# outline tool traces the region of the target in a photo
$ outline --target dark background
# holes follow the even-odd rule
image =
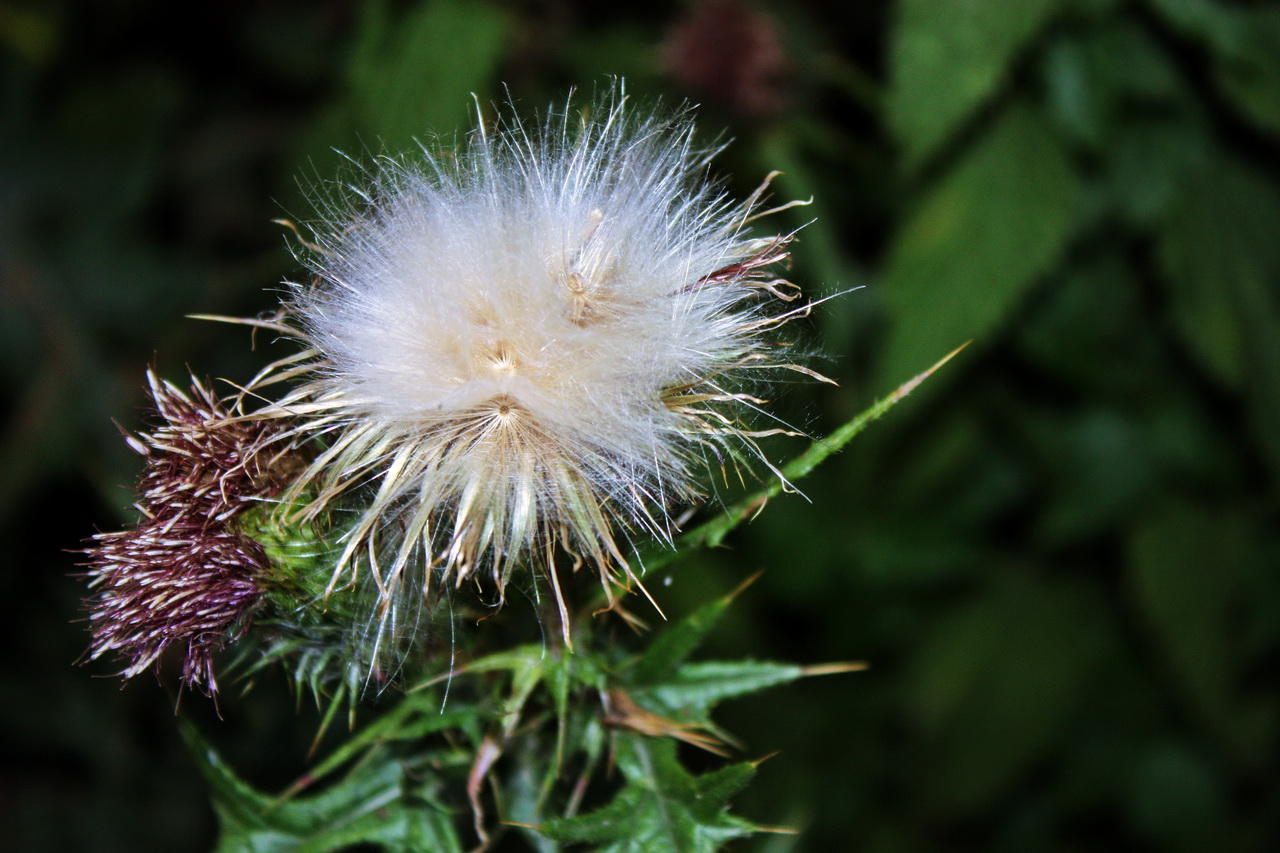
[[[264,359],[237,329],[183,318],[192,313],[254,314],[272,306],[276,284],[297,270],[274,218],[310,214],[298,185],[337,174],[337,148],[356,156],[467,127],[473,91],[485,104],[509,92],[526,113],[622,74],[636,96],[700,102],[700,131],[736,140],[718,162],[740,196],[777,168],[780,198],[816,198],[779,227],[818,218],[801,233],[792,277],[815,295],[865,286],[822,307],[810,330],[840,388],[795,386],[782,406],[821,435],[968,338],[968,351],[802,485],[810,500],[782,497],[722,550],[680,564],[659,594],[668,613],[682,613],[765,569],[712,640],[708,655],[872,663],[867,673],[812,680],[728,705],[721,719],[755,757],[779,750],[739,802],[745,815],[804,834],[762,837],[740,850],[1261,850],[1277,842],[1279,823],[1280,506],[1280,11],[1275,4],[1200,0],[948,0],[654,3],[633,14],[586,2],[256,2],[182,6],[145,0],[100,3],[3,1],[0,12],[0,542],[0,849],[207,851],[216,834],[204,784],[176,734],[172,672],[121,687],[106,663],[72,666],[86,644],[73,549],[93,531],[126,524],[136,463],[112,423],[137,426],[145,368],[245,380]],[[255,782],[279,785],[299,771],[315,716],[295,716],[282,679],[212,703],[188,694],[181,703]],[[800,449],[783,441],[770,447],[776,459]]]

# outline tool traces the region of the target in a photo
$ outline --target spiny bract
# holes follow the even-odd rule
[[[460,146],[410,159],[383,158],[352,199],[329,204],[305,258],[313,279],[294,285],[278,321],[260,322],[304,342],[304,353],[271,366],[251,387],[256,394],[277,380],[302,380],[258,416],[291,419],[297,434],[315,437],[321,449],[293,488],[303,518],[356,507],[329,589],[345,588],[367,570],[379,590],[384,620],[401,591],[426,594],[433,575],[458,584],[489,575],[500,597],[514,566],[527,565],[550,579],[564,619],[564,605],[554,564],[562,551],[574,568],[589,561],[609,588],[634,579],[618,537],[639,530],[668,539],[670,509],[699,496],[698,477],[746,454],[762,459],[753,438],[782,430],[748,425],[762,401],[747,392],[761,368],[808,369],[788,363],[772,334],[778,325],[807,311],[793,286],[767,272],[786,257],[790,234],[753,236],[749,230],[769,181],[743,203],[730,202],[705,176],[710,153],[695,146],[687,117],[639,117],[617,92],[588,110],[554,109],[541,129],[512,121],[492,129],[482,125]]]

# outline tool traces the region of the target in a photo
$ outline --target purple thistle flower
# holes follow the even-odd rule
[[[262,593],[258,580],[270,567],[263,547],[231,526],[235,519],[262,498],[272,496],[281,486],[271,470],[290,449],[286,446],[271,454],[266,451],[280,431],[263,422],[236,420],[212,392],[193,378],[190,394],[147,373],[155,409],[164,421],[155,431],[125,437],[132,448],[148,461],[139,485],[141,521],[128,531],[96,534],[87,550],[90,586],[95,592],[86,602],[93,639],[86,659],[94,660],[110,651],[127,664],[120,674],[129,679],[153,665],[170,645],[186,645],[182,681],[211,695],[218,689],[212,668],[212,653],[242,634]]]

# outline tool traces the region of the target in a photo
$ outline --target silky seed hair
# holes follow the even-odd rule
[[[329,591],[371,582],[378,590],[377,630],[394,631],[394,613],[417,612],[403,597],[431,600],[434,584],[475,584],[501,598],[514,570],[526,568],[552,591],[569,642],[561,569],[591,566],[616,607],[616,591],[637,583],[627,556],[637,534],[670,541],[673,511],[698,499],[711,472],[758,461],[779,476],[754,439],[788,430],[770,418],[756,390],[765,371],[782,369],[824,378],[789,359],[776,330],[811,307],[775,270],[787,259],[793,233],[753,233],[754,220],[792,205],[761,210],[772,175],[744,202],[731,201],[707,175],[712,152],[695,145],[688,110],[664,118],[639,110],[617,89],[591,106],[553,108],[537,126],[510,118],[489,129],[483,121],[461,144],[404,158],[381,158],[335,199],[324,200],[302,255],[311,276],[290,285],[280,315],[261,324],[301,343],[301,352],[267,368],[248,392],[276,399],[255,416],[292,423],[290,439],[316,442],[315,458],[280,504],[302,520],[348,512]]]

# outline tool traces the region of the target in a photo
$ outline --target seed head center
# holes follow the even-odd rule
[[[512,375],[516,373],[519,363],[511,347],[506,342],[499,342],[486,350],[485,357],[493,373],[500,375]]]

